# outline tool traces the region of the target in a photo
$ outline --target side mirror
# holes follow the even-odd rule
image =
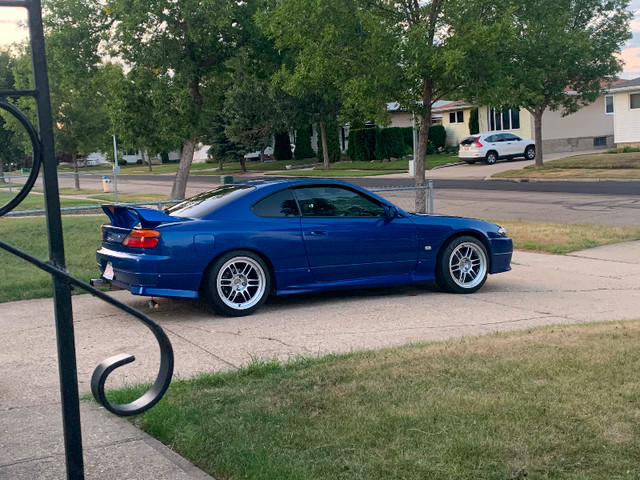
[[[393,205],[384,205],[384,209],[387,217],[390,218],[394,218],[398,216],[399,214],[397,207]]]

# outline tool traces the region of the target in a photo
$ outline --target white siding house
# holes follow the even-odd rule
[[[640,77],[635,79],[620,83],[611,87],[609,91],[613,98],[614,138],[615,143],[619,147],[627,146],[640,147]]]

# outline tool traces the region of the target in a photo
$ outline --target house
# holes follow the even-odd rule
[[[576,151],[586,151],[601,148],[614,148],[614,119],[612,102],[615,85],[610,91],[601,96],[593,103],[564,118],[559,111],[547,111],[543,114],[542,133],[544,153],[552,153]],[[509,131],[524,138],[534,138],[534,118],[525,108],[497,110],[488,106],[479,106],[478,111],[479,132],[498,131]],[[469,122],[472,110],[477,107],[463,101],[452,101],[434,106],[432,120],[439,118],[447,133],[447,145],[457,146],[462,139],[469,135]],[[398,121],[394,119],[393,126],[408,126],[412,125],[398,115]],[[640,93],[640,81],[637,82],[637,92]],[[575,92],[567,91],[567,95],[575,95]],[[635,140],[640,143],[640,137]]]
[[[622,82],[610,87],[609,92],[610,101],[607,106],[611,112],[614,122],[614,141],[617,147],[631,146],[632,147],[640,147],[640,77],[634,79]]]

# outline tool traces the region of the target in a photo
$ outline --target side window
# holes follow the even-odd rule
[[[315,187],[306,187],[295,189],[294,191],[302,212],[302,216],[311,217],[385,217],[386,215],[383,207],[377,202],[355,191],[346,188],[330,186],[319,186]]]
[[[491,135],[486,138],[486,141],[489,143],[494,143],[499,141],[498,135]]]
[[[504,134],[504,140],[507,141],[520,141],[521,139],[521,138],[513,134]]]
[[[614,100],[612,95],[607,95],[604,97],[605,101],[605,113],[608,114],[613,114],[614,112],[614,104],[613,100]]]
[[[294,217],[299,216],[299,210],[291,190],[285,189],[274,193],[259,201],[253,205],[252,210],[257,216],[271,218]]]

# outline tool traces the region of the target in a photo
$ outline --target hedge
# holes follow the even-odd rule
[[[413,127],[392,127],[383,129],[377,128],[351,129],[349,133],[348,155],[354,161],[363,161],[380,160],[392,158],[401,158],[413,149]],[[429,143],[427,149],[427,154],[433,153],[435,149],[445,146],[446,138],[446,131],[443,125],[432,125],[429,131]]]

